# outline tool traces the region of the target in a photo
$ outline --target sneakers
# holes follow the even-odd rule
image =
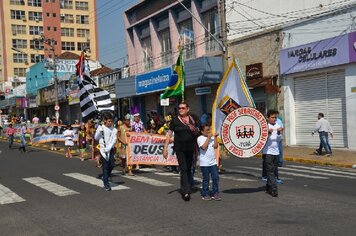
[[[331,154],[326,154],[323,156],[327,157],[331,157]]]
[[[267,177],[261,177],[261,180],[265,182],[267,182]]]
[[[111,187],[110,186],[106,186],[104,187],[105,191],[111,191]]]
[[[202,196],[202,200],[208,201],[212,200],[210,196]]]
[[[278,197],[278,193],[277,190],[272,190],[270,194],[271,194],[272,197]]]
[[[276,180],[277,184],[283,184],[285,182],[281,179],[277,178]]]
[[[221,201],[222,199],[218,193],[216,193],[210,198],[213,200],[217,201]]]
[[[182,193],[182,199],[185,201],[190,201],[191,197],[190,198],[190,194],[185,194],[183,195]]]

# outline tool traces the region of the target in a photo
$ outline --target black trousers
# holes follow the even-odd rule
[[[265,158],[267,154],[263,154],[262,157],[263,161],[262,166],[262,177],[263,177],[267,178],[266,165]],[[274,172],[275,176],[278,180],[279,177],[278,168],[278,162]]]
[[[113,156],[114,153],[113,150],[110,152],[110,156],[109,160],[107,160],[102,156],[101,155],[102,167],[102,171],[103,177],[102,175],[104,187],[109,187],[109,178],[113,169],[114,169],[115,165],[115,160]]]
[[[180,170],[180,175],[181,193],[184,194],[190,194],[191,188],[190,184],[192,164],[193,162],[193,156],[194,152],[192,151],[176,151],[176,155],[177,157]]]
[[[275,175],[275,171],[277,167],[278,169],[278,160],[279,156],[278,155],[274,155],[266,154],[264,160],[264,165],[266,170],[267,180],[267,190],[271,191],[276,190],[277,190],[277,185]]]

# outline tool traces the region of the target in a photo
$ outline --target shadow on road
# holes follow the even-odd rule
[[[232,194],[245,194],[252,193],[261,192],[265,190],[265,187],[261,186],[262,187],[254,188],[242,188],[230,189],[222,191],[223,193]]]

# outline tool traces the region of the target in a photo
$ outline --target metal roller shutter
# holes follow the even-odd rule
[[[319,146],[319,139],[317,135],[311,136],[311,132],[314,127],[317,120],[317,113],[322,112],[330,123],[334,131],[334,138],[330,140],[332,147],[345,147],[347,143],[346,118],[345,89],[345,74],[343,70],[341,71],[337,71],[317,74],[309,76],[298,77],[294,79],[295,97],[296,132],[296,141],[297,145]]]

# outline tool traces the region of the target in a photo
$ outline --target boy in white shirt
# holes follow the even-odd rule
[[[279,144],[282,139],[282,133],[283,128],[278,125],[276,121],[277,119],[278,112],[270,109],[267,113],[268,131],[268,137],[267,142],[262,151],[263,155],[263,168],[265,168],[267,178],[266,193],[267,193],[274,197],[278,197],[277,185],[276,180],[275,172],[278,167],[279,151]]]
[[[104,125],[99,125],[94,136],[95,140],[99,141],[101,159],[102,163],[102,171],[103,171],[102,175],[104,187],[105,191],[112,191],[108,180],[115,165],[114,152],[114,147],[117,140],[117,129],[113,127],[113,117],[111,113],[104,113],[103,116]]]
[[[65,137],[66,156],[68,158],[72,158],[71,150],[74,145],[73,139],[74,135],[74,133],[71,125],[68,125],[67,128],[68,129],[64,131],[63,134]]]
[[[217,134],[212,134],[210,129],[210,125],[203,125],[201,128],[202,135],[198,137],[197,141],[199,148],[199,159],[201,170],[203,177],[201,194],[203,200],[210,200],[212,199],[218,201],[222,200],[219,194],[219,176],[216,157],[215,156],[215,151],[218,147]],[[209,192],[209,182],[210,174],[213,181],[213,186],[212,197],[210,197]]]

